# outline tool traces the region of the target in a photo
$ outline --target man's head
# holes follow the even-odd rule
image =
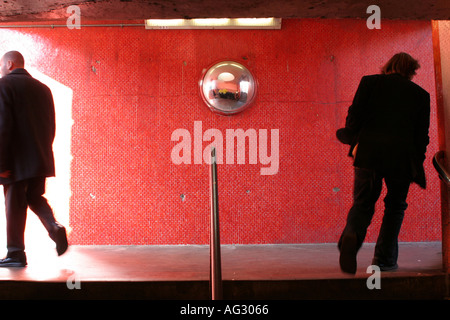
[[[416,75],[416,70],[420,68],[419,62],[406,53],[402,52],[397,54],[396,54],[384,65],[382,69],[382,73],[385,74],[397,73],[410,80]]]
[[[10,51],[6,53],[5,53],[1,59],[0,60],[0,73],[2,77],[6,76],[8,74],[12,71],[17,68],[24,68],[24,59],[21,53],[17,51]]]

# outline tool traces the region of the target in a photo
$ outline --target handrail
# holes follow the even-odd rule
[[[445,159],[445,152],[443,151],[437,151],[433,158],[433,164],[438,173],[441,180],[450,185],[450,175],[445,168],[443,163],[440,161]]]
[[[220,240],[219,215],[218,198],[217,170],[216,157],[216,151],[214,146],[211,151],[210,185],[211,197],[211,213],[210,236],[210,274],[211,296],[212,300],[222,300],[222,282],[221,263]]]

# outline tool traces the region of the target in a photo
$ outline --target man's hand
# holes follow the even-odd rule
[[[356,158],[357,148],[358,150],[358,144],[355,144],[357,145],[353,148],[352,153],[353,158]]]
[[[3,172],[1,172],[0,175],[1,178],[9,178],[11,175],[11,171],[9,170]]]

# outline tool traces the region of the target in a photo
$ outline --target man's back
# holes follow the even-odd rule
[[[425,158],[426,147],[429,141],[428,132],[430,111],[429,106],[430,98],[428,93],[419,86],[398,74],[390,74],[386,75],[376,75],[364,77],[361,82],[361,86],[367,87],[366,96],[363,100],[364,105],[359,106],[364,113],[361,122],[361,129],[358,136],[358,147],[354,165],[358,167],[373,169],[386,173],[395,173],[413,176],[419,171],[423,171],[422,163]]]
[[[3,118],[0,122],[1,139],[0,144],[0,164],[10,168],[0,168],[12,171],[12,181],[17,181],[39,176],[44,177],[54,175],[54,163],[52,146],[55,134],[55,114],[52,94],[48,87],[30,76],[25,69],[15,69],[11,73],[0,79],[0,98],[1,110]]]

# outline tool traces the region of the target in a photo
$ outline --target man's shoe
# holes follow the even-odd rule
[[[379,264],[380,271],[393,271],[397,269],[398,269],[398,264],[390,265]]]
[[[373,258],[372,265],[377,265],[380,269],[380,271],[393,271],[399,268],[397,263],[389,265],[382,263],[376,261],[378,260],[374,259]]]
[[[59,224],[57,224],[55,228],[55,229],[50,236],[52,240],[56,243],[56,249],[58,256],[60,256],[65,253],[68,247],[68,243],[67,238],[66,231],[65,227],[64,227]]]
[[[357,269],[357,239],[356,234],[352,233],[347,233],[343,235],[340,247],[340,256],[339,261],[341,270],[346,273],[355,274]]]
[[[20,252],[22,253],[17,254],[13,253],[12,254],[8,254],[6,258],[0,260],[0,267],[25,267],[27,264],[25,253]]]

